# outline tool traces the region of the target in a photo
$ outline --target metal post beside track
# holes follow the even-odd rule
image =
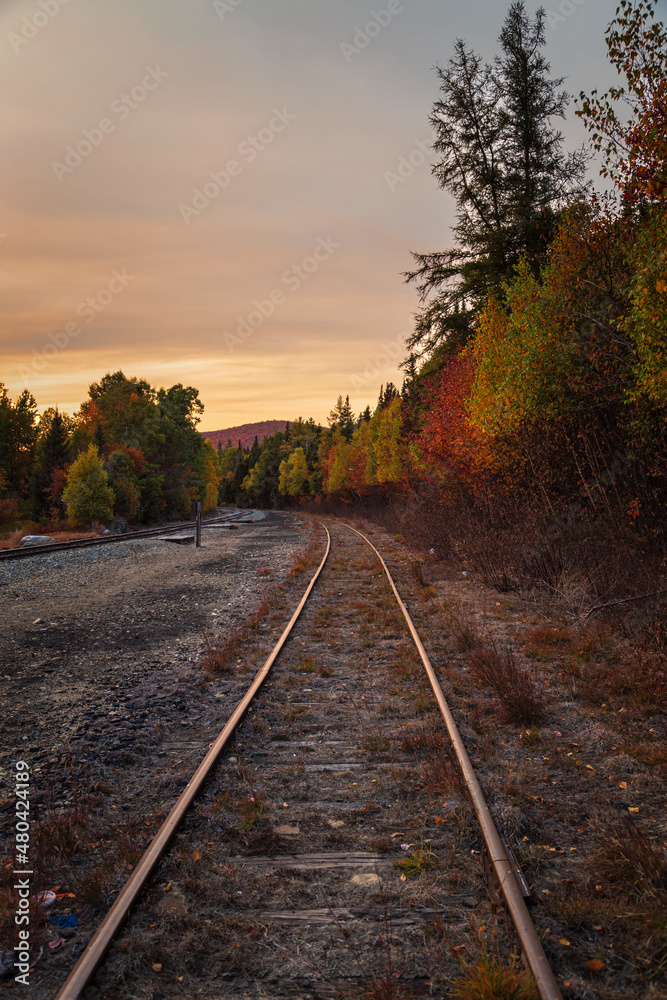
[[[202,506],[200,502],[196,502],[196,531],[195,529],[196,546],[197,548],[201,547],[201,520]]]

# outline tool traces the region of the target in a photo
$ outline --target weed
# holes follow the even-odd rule
[[[416,753],[426,750],[442,750],[445,745],[443,733],[439,730],[430,727],[422,726],[414,727],[413,731],[405,734],[400,744],[400,749],[406,752]]]
[[[105,902],[111,878],[111,872],[107,863],[102,862],[87,872],[72,875],[70,879],[70,885],[76,896],[78,902],[92,907],[96,909],[101,907]]]
[[[410,572],[413,579],[421,589],[429,586],[428,582],[425,579],[423,573],[424,566],[423,562],[417,561],[410,562]]]
[[[284,717],[287,721],[292,721],[302,714],[306,711],[306,706],[293,705],[295,706],[290,705],[285,709],[283,713]]]
[[[526,729],[521,732],[519,737],[522,746],[524,746],[529,749],[536,748],[542,741],[539,729]]]
[[[572,685],[575,678],[577,694],[586,702],[597,706],[620,698],[624,705],[636,712],[651,714],[655,711],[656,705],[663,704],[667,698],[667,662],[664,657],[635,651],[626,657],[622,663],[611,663],[608,658],[603,662],[593,661],[583,666],[570,660],[562,669]]]
[[[140,827],[138,819],[130,818],[126,824],[117,828],[115,832],[115,856],[120,863],[133,866],[139,861],[150,839],[150,832],[144,828]]]
[[[363,749],[369,752],[387,752],[390,748],[390,742],[387,737],[379,734],[364,737],[362,745]]]
[[[537,1000],[538,996],[535,986],[528,972],[520,967],[520,960],[513,954],[508,964],[500,955],[490,954],[484,946],[479,957],[475,962],[467,962],[459,957],[462,971],[461,977],[455,981],[450,996],[456,1000]]]
[[[545,717],[545,706],[534,685],[532,678],[519,664],[513,651],[506,649],[499,651],[495,644],[487,647],[479,647],[470,654],[469,661],[471,670],[478,679],[492,688],[498,698],[506,721],[521,725],[528,725],[542,722]]]
[[[438,795],[454,795],[462,801],[466,799],[468,790],[457,762],[447,753],[439,753],[439,754],[428,757],[422,765],[422,779],[427,792]]]
[[[427,846],[422,842],[421,846],[405,854],[405,856],[394,862],[394,867],[400,871],[406,878],[420,875],[426,871],[435,867],[438,863],[438,856]]]
[[[246,797],[237,804],[236,809],[240,816],[243,829],[247,830],[251,829],[257,825],[263,817],[265,809],[265,805],[261,794]]]
[[[312,657],[307,657],[298,663],[298,670],[304,673],[313,673],[315,669],[315,665],[314,661]]]
[[[461,607],[445,607],[444,612],[445,623],[455,641],[457,652],[467,652],[474,649],[480,645],[481,640],[476,624],[466,615]]]
[[[319,676],[324,677],[328,677],[333,675],[333,670],[325,666],[320,666],[318,669]]]
[[[663,778],[667,778],[667,747],[662,743],[633,743],[623,748],[624,752],[635,759],[649,767],[656,773]]]

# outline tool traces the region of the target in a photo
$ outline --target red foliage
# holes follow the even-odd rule
[[[475,371],[473,360],[470,355],[464,353],[455,357],[443,372],[433,379],[428,415],[416,439],[421,456],[435,467],[443,465],[450,471],[469,480],[481,468],[486,451],[482,435],[470,425],[465,409],[465,402],[474,379]]]
[[[114,445],[109,451],[121,451],[125,453],[132,463],[134,474],[139,478],[145,475],[148,470],[148,463],[142,449],[124,445]]]
[[[49,505],[49,513],[51,518],[58,519],[64,516],[65,512],[65,508],[62,497],[67,481],[67,475],[69,466],[55,469],[52,474],[49,486],[45,491],[46,498]]]

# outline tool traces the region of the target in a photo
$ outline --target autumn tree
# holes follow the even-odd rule
[[[576,112],[589,132],[594,149],[604,157],[600,173],[613,180],[630,206],[664,201],[667,191],[667,31],[662,23],[654,19],[657,0],[621,0],[614,19],[608,26],[606,37],[609,60],[620,76],[625,76],[625,85],[613,87],[600,97],[595,89],[590,96],[580,93],[581,106]]]
[[[308,495],[309,471],[303,448],[297,447],[287,458],[281,462],[279,469],[279,490],[281,494],[296,497]]]
[[[104,523],[110,519],[113,513],[114,491],[108,484],[108,477],[96,446],[91,444],[88,449],[75,460],[69,471],[63,496],[69,520],[76,526],[90,526],[92,522]]]

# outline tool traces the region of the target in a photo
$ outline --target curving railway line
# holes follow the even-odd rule
[[[197,996],[219,996],[217,978],[237,983],[236,995],[284,996],[286,969],[302,995],[349,995],[350,985],[387,997],[425,996],[439,976],[454,982],[462,960],[480,940],[479,920],[469,912],[480,903],[499,953],[520,952],[541,1000],[557,1000],[562,996],[523,898],[521,872],[498,832],[435,671],[381,553],[364,534],[345,524],[331,523],[323,557],[290,620],[138,863],[57,995],[57,1000],[77,1000],[101,972],[103,997],[184,996],[179,967],[198,978]],[[388,676],[375,676],[372,662],[379,647],[389,650],[395,662]],[[169,913],[169,946],[155,939],[156,915]],[[485,856],[488,888],[480,892],[480,854]],[[192,922],[188,921],[189,900],[202,904]],[[213,986],[201,965],[205,954]]]

